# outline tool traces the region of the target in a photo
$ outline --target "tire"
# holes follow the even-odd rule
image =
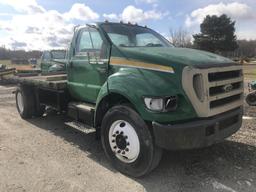
[[[151,134],[148,127],[142,118],[130,107],[122,105],[118,105],[111,108],[106,114],[103,119],[101,129],[101,140],[105,153],[107,157],[116,169],[122,173],[134,177],[139,177],[143,176],[147,174],[155,168],[159,163],[161,159],[162,155],[162,149],[155,145]]]
[[[32,117],[34,113],[35,105],[35,101],[34,96],[29,87],[26,87],[22,86],[17,88],[15,96],[16,100],[16,106],[18,111],[20,115],[23,119],[28,119],[32,118]]]
[[[256,93],[254,92],[250,93],[246,96],[246,101],[248,105],[252,106],[256,106]]]

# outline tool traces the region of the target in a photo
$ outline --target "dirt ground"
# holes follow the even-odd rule
[[[104,191],[109,192],[118,192],[127,191],[131,192],[142,191],[153,192],[158,191],[167,192],[198,192],[202,191],[239,192],[256,192],[256,119],[244,119],[242,129],[224,142],[208,148],[186,151],[173,152],[169,151],[165,151],[162,159],[158,168],[154,170],[151,174],[143,178],[135,179],[124,176],[113,169],[105,157],[100,142],[95,139],[95,133],[85,134],[66,126],[63,122],[64,116],[51,113],[44,117],[27,121],[22,120],[16,111],[14,97],[11,93],[14,88],[0,86],[0,192],[23,192],[27,191],[32,192],[46,191],[89,192],[100,192]],[[256,108],[245,106],[246,116],[256,116]]]

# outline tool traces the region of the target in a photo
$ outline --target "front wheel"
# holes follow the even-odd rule
[[[112,108],[108,111],[104,118],[102,123],[101,136],[102,144],[105,152],[108,158],[116,169],[125,174],[135,177],[139,177],[144,175],[148,173],[156,167],[159,163],[161,159],[162,153],[162,149],[156,146],[155,145],[147,124],[144,121],[133,109],[127,106],[120,105]]]

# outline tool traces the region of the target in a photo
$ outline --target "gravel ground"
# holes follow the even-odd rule
[[[153,171],[150,175],[140,179],[135,179],[124,176],[113,169],[105,157],[99,141],[95,140],[95,133],[85,134],[68,127],[63,124],[63,116],[51,113],[41,118],[25,121],[20,118],[16,110],[14,98],[12,94],[13,87],[6,87],[0,86],[0,192],[22,192],[29,191],[33,192],[42,191],[65,191],[69,192],[92,191],[115,191],[119,192],[124,191],[134,192],[139,191],[146,191],[150,192],[161,191],[196,192],[205,191],[236,192],[256,191],[256,119],[244,120],[241,130],[224,142],[208,148],[195,150],[174,152],[165,151],[161,162],[158,168]],[[255,116],[256,107],[245,107],[247,116]]]

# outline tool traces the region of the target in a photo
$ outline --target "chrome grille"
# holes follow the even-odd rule
[[[232,70],[234,71],[230,71],[218,72],[210,73],[208,74],[208,78],[209,82],[216,81],[218,81],[228,79],[236,78],[241,76],[241,72],[243,71],[239,70]]]
[[[182,78],[182,82],[184,90],[189,98],[192,104],[200,117],[206,117],[215,115],[238,107],[243,104],[243,79],[242,66],[237,64],[236,65],[225,67],[212,68],[206,69],[201,69],[195,68],[188,66],[184,68]],[[200,77],[202,79],[197,79]]]
[[[242,82],[235,82],[237,83],[232,83],[224,85],[217,86],[211,87],[209,89],[209,95],[211,96],[215,96],[219,94],[224,93],[227,91],[227,85],[230,85],[231,87],[229,91],[237,90],[238,89],[242,88],[243,84],[242,86]]]

